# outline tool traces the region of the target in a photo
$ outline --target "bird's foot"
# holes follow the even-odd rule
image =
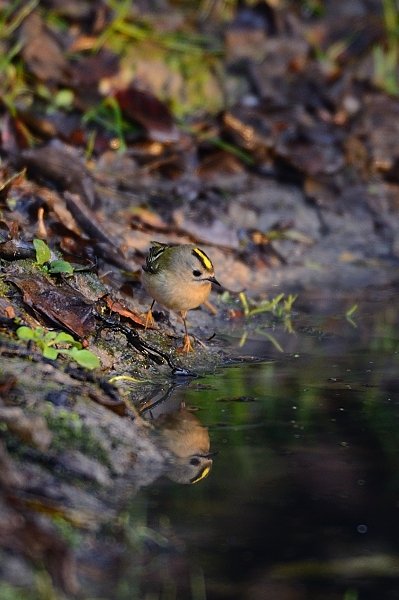
[[[149,328],[153,328],[155,324],[154,321],[152,313],[152,312],[151,308],[147,313],[145,323],[145,329]]]
[[[183,346],[181,348],[177,348],[177,352],[181,353],[182,354],[187,354],[190,352],[194,352],[194,349],[191,343],[190,339],[188,335],[185,335],[184,338],[183,342]]]

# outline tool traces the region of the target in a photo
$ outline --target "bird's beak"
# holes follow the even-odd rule
[[[215,277],[211,277],[207,278],[208,281],[217,285],[221,286],[221,284],[217,281]]]
[[[212,459],[221,452],[218,451],[217,452],[209,453],[205,455],[203,455],[203,458],[210,459]]]

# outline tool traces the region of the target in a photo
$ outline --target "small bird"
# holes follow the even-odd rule
[[[183,406],[179,410],[172,413],[163,413],[156,420],[154,424],[154,431],[157,437],[157,443],[170,453],[170,458],[166,467],[165,474],[172,481],[183,484],[197,483],[208,475],[212,468],[214,458],[219,452],[210,453],[210,439],[207,427],[202,426],[197,417],[188,409]]]
[[[145,263],[142,267],[143,271],[141,276],[141,280],[145,289],[154,300],[147,314],[146,327],[153,325],[152,311],[155,301],[168,309],[180,312],[185,330],[184,341],[182,351],[187,353],[193,350],[188,333],[186,319],[187,311],[196,308],[205,301],[210,294],[212,283],[220,285],[215,278],[213,265],[207,254],[194,245],[186,245],[172,246],[151,240],[151,247]]]

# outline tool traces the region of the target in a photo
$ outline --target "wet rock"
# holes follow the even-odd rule
[[[107,468],[94,459],[84,455],[83,453],[71,450],[63,452],[57,459],[60,466],[68,472],[71,476],[94,481],[103,487],[107,487],[111,484],[111,480],[109,472]]]
[[[399,156],[399,101],[395,98],[381,94],[367,95],[364,101],[364,108],[361,115],[353,129],[352,134],[361,138],[366,145],[375,170],[384,173],[394,173],[395,162]]]
[[[21,408],[0,406],[0,420],[7,425],[8,429],[22,440],[37,447],[43,451],[48,449],[52,440],[52,435],[47,426],[45,419],[38,415],[34,415],[26,416],[24,412]]]

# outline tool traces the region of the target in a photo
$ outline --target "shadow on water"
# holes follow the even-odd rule
[[[342,303],[339,316],[331,316],[332,300],[304,303],[299,315],[293,317],[295,333],[291,335],[278,326],[273,330],[261,320],[248,325],[245,344],[240,348],[244,323],[220,334],[229,352],[233,352],[238,359],[218,372],[176,388],[166,402],[154,408],[154,416],[175,410],[182,404],[199,409],[194,414],[209,430],[212,450],[220,451],[207,478],[193,486],[178,486],[163,479],[142,490],[130,503],[129,516],[137,539],[137,522],[145,524],[147,536],[141,547],[142,562],[133,569],[127,556],[117,599],[132,598],[133,588],[140,598],[244,599],[390,599],[399,598],[399,497],[399,344],[398,311],[394,297],[389,294],[363,302],[352,317],[344,318],[349,304]],[[283,349],[281,354],[263,334],[271,332]]]

